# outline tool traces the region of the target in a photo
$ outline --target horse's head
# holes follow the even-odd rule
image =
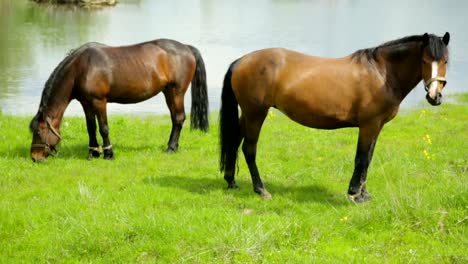
[[[55,154],[56,152],[55,146],[61,141],[61,137],[58,131],[53,127],[51,118],[43,114],[38,113],[33,119],[30,124],[30,129],[33,133],[33,137],[30,151],[33,161],[43,161],[51,154]]]
[[[439,37],[434,35],[425,33],[423,36],[422,59],[422,76],[425,88],[427,93],[426,98],[431,105],[441,105],[442,91],[447,82],[445,77],[447,68],[448,58],[448,51],[447,46],[450,39],[450,35],[447,31],[443,37]]]

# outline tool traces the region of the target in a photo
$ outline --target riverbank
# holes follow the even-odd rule
[[[73,4],[86,7],[95,6],[113,6],[117,4],[117,0],[31,0],[38,3],[60,4]]]
[[[31,135],[27,127],[31,117],[19,117],[0,114],[0,217],[0,258],[5,262],[83,262],[106,263],[112,262],[263,263],[355,263],[364,261],[368,263],[465,263],[468,259],[465,248],[468,217],[468,121],[468,94],[457,97],[466,104],[445,103],[438,107],[425,106],[399,115],[384,128],[379,138],[369,172],[367,185],[373,197],[372,202],[356,205],[347,201],[346,191],[353,168],[357,129],[343,129],[330,131],[305,128],[276,113],[269,114],[261,134],[257,159],[264,183],[273,196],[272,201],[264,201],[253,193],[249,173],[241,153],[238,176],[239,190],[227,191],[223,177],[218,171],[218,137],[217,114],[212,114],[210,119],[212,126],[208,134],[190,130],[187,121],[180,138],[180,151],[172,156],[164,153],[171,126],[169,116],[109,116],[111,138],[116,157],[114,161],[86,160],[88,138],[84,118],[66,116],[61,130],[63,139],[58,155],[41,164],[34,164],[29,157]]]

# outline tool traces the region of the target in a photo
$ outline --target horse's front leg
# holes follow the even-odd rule
[[[104,159],[108,159],[109,160],[114,159],[114,154],[112,146],[109,137],[109,130],[107,118],[106,102],[100,102],[100,103],[97,108],[98,110],[98,114],[97,114],[99,126],[99,131],[101,135],[103,140],[103,144],[102,148],[104,155]]]
[[[85,114],[86,120],[87,130],[89,138],[88,153],[87,159],[90,160],[94,158],[96,158],[100,156],[100,149],[96,136],[96,116],[91,106],[84,102],[81,102]]]
[[[371,195],[367,192],[366,185],[367,171],[372,159],[374,149],[377,139],[382,127],[381,125],[372,125],[370,126],[360,127],[359,131],[359,135],[355,159],[355,166],[353,175],[351,179],[348,191],[348,195],[350,200],[354,202],[364,202],[371,199]]]

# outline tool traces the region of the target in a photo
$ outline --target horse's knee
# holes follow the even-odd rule
[[[175,116],[174,120],[176,124],[181,125],[183,124],[186,118],[186,117],[184,112],[180,112],[182,113],[177,113]]]

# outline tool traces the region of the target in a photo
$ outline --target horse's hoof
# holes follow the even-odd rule
[[[271,200],[272,198],[272,196],[269,192],[265,191],[261,193],[261,197],[265,200]]]
[[[371,195],[367,192],[360,192],[362,193],[352,195],[348,194],[348,196],[349,200],[355,203],[363,203],[368,201],[371,200]]]
[[[167,154],[172,154],[177,152],[177,150],[176,149],[168,148],[166,151]]]
[[[371,200],[372,198],[370,194],[371,193],[369,193],[366,191],[362,191],[361,194],[362,197],[364,202]]]
[[[231,189],[238,189],[239,188],[237,184],[233,181],[233,182],[228,183],[228,187],[226,188]]]
[[[266,200],[270,200],[272,199],[272,195],[264,188],[260,188],[254,191],[259,194],[261,194],[259,195],[263,198],[262,199]]]
[[[103,158],[106,160],[114,160],[114,157],[113,152],[112,154],[106,155],[105,154]]]
[[[100,154],[100,152],[98,151],[89,151],[87,159],[90,160],[92,160],[94,158],[99,158]]]
[[[114,158],[114,153],[112,149],[108,149],[104,150],[104,159],[107,160],[113,160]]]

